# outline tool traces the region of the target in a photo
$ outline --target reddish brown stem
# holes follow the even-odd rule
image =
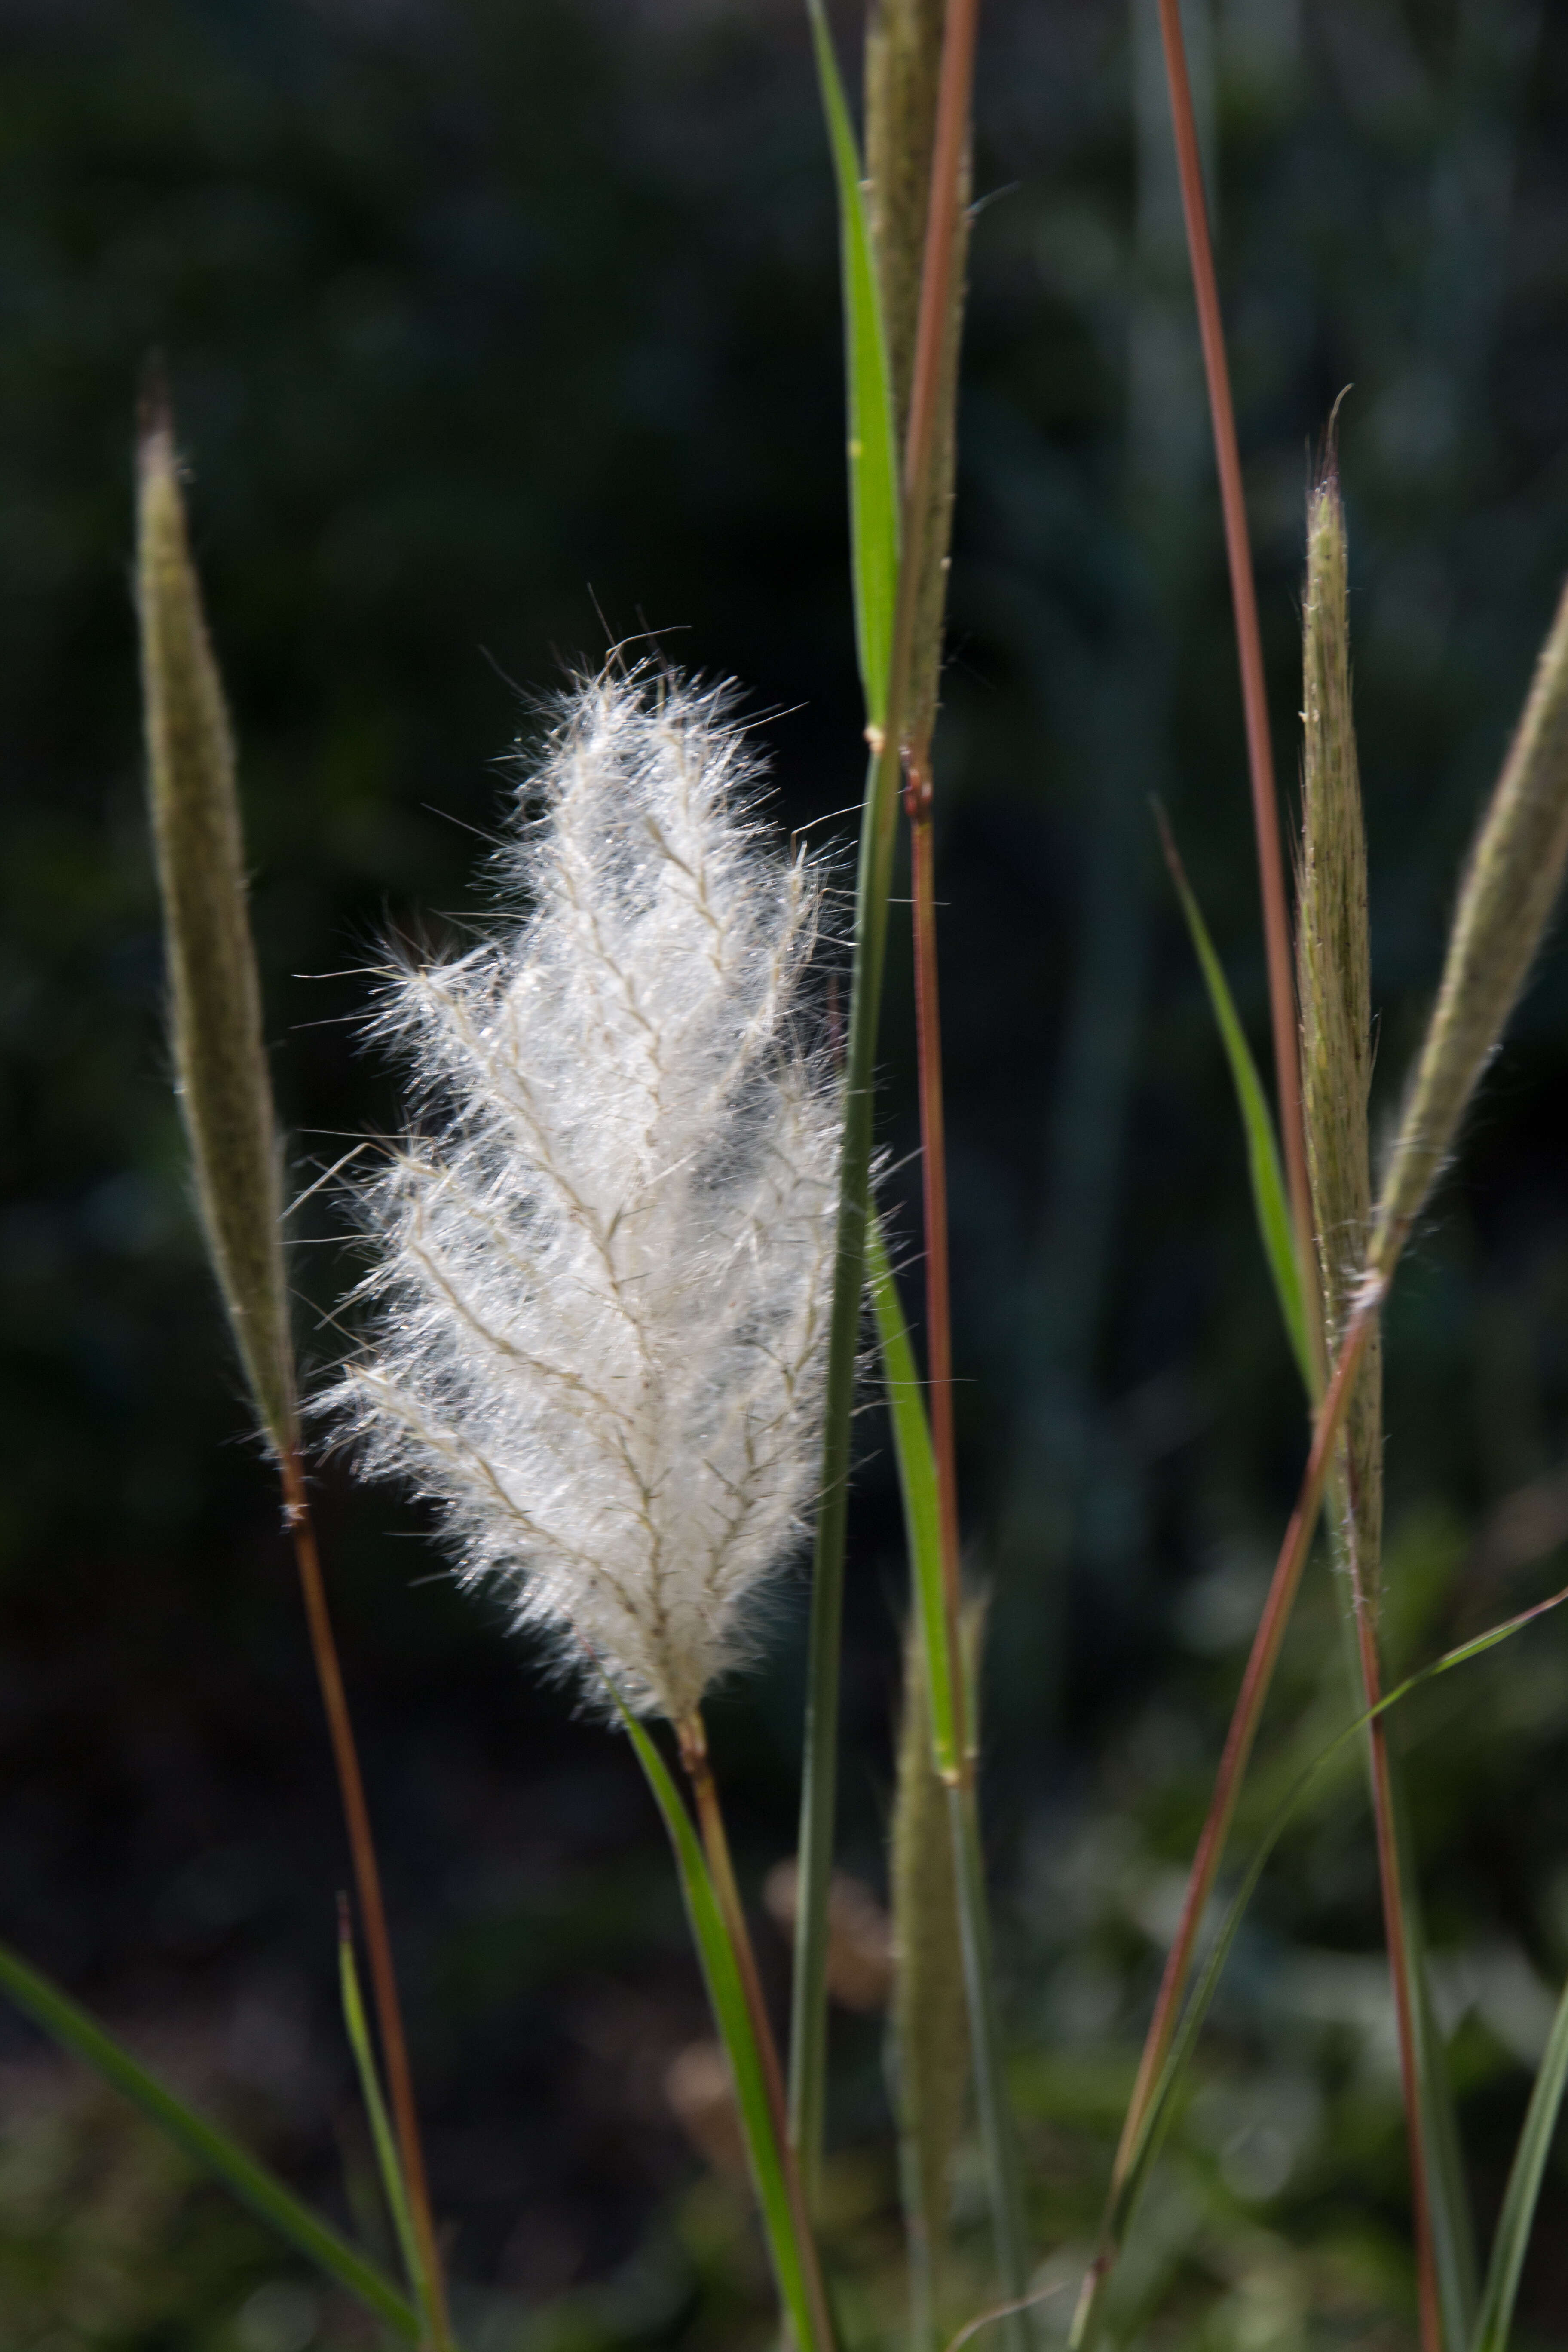
[[[940,409],[945,334],[951,303],[960,182],[971,108],[980,0],[950,0],[944,30],[928,215],[906,438],[900,592],[900,609],[907,606],[911,628],[923,569],[925,522]],[[889,696],[889,709],[901,706],[901,692],[897,702]]]
[[[960,1769],[967,1777],[973,1769],[966,1723],[952,1379],[944,1116],[935,910],[931,784],[927,754],[911,751],[906,765],[906,809],[910,816],[920,1104],[921,1133],[929,1413],[937,1480],[946,1633]]]
[[[927,1351],[931,1422],[938,1483],[947,1634],[961,1759],[965,1758],[957,1496],[952,1412],[945,1161],[929,745],[905,743],[906,807],[910,817],[926,1260]],[[979,0],[950,0],[945,23],[904,464],[900,571],[890,712],[902,709],[907,689],[910,635],[926,554],[925,531],[941,401],[943,349],[950,308],[963,157],[970,120]]]
[[[788,2129],[786,2095],[780,2060],[731,1858],[700,1712],[696,1710],[676,1727],[681,1759],[693,1794],[704,1851],[738,1969],[760,2058],[773,2130],[792,2210],[818,2343],[830,2352],[836,2338],[796,2154]]]
[[[910,827],[926,1265],[928,1394],[938,1497],[945,1645],[956,1737],[958,1785],[949,1791],[978,2115],[990,2183],[997,2264],[1011,2314],[1022,2313],[1028,2269],[1016,2152],[1003,2081],[976,1807],[974,1744],[969,1734],[962,1608],[953,1412],[944,1127],[929,740],[901,730],[890,715],[889,734],[901,760]],[[924,585],[944,358],[956,294],[953,278],[959,194],[972,95],[979,0],[947,0],[905,462],[900,576],[889,712],[902,712],[910,682],[914,616]],[[1026,2348],[1027,2332],[1016,2318],[1010,2340]],[[935,697],[921,692],[916,705],[929,713]],[[921,650],[934,663],[938,648],[932,643]]]
[[[1235,417],[1178,0],[1158,0],[1185,227],[1201,338],[1221,497],[1243,698],[1260,884],[1281,1137],[1305,1298],[1315,1297],[1317,1278],[1312,1254],[1312,1223],[1301,1114],[1290,936],[1258,619]]]
[[[310,1637],[341,1793],[395,2131],[411,2215],[427,2276],[437,2352],[443,2352],[451,2342],[442,2268],[435,2229],[376,1853],[299,1452],[290,1449],[279,1464],[286,1511],[303,1595]]]
[[[1189,1875],[1178,1926],[1167,1959],[1113,2168],[1113,2187],[1125,2178],[1143,2119],[1171,2047],[1191,1972],[1199,1927],[1221,1864],[1246,1770],[1319,1515],[1325,1485],[1361,1362],[1375,1325],[1383,1294],[1382,1284],[1363,1297],[1347,1329],[1338,1362],[1321,1407],[1299,1499],[1287,1529],[1229,1727],[1207,1814]]]
[[[1309,1334],[1320,1369],[1323,1352],[1321,1318],[1310,1310],[1318,1294],[1318,1272],[1302,1119],[1290,941],[1258,608],[1228,368],[1178,0],[1160,0],[1160,15],[1185,226],[1202,343],[1222,505],[1242,688],[1260,882],[1281,1131]],[[1407,1965],[1403,1890],[1399,1878],[1384,1731],[1380,1720],[1373,1726],[1373,1795],[1385,1926],[1394,1984],[1412,2172],[1422,2335],[1426,2352],[1440,2352],[1441,2333]],[[1375,1704],[1381,1687],[1375,1640],[1363,1593],[1356,1600],[1368,1705]]]

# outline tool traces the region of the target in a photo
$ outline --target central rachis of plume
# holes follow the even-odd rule
[[[748,1647],[747,1601],[794,1547],[813,1493],[834,1237],[838,1112],[826,1056],[802,1043],[802,991],[816,933],[822,883],[806,861],[771,850],[754,814],[758,772],[718,692],[646,677],[589,683],[568,698],[499,866],[531,908],[465,957],[398,974],[381,1019],[413,1063],[418,1129],[363,1197],[376,1251],[370,1343],[339,1390],[371,1467],[403,1473],[442,1507],[467,1580],[503,1579],[520,1622],[547,1630],[565,1654],[607,1672],[633,1705],[680,1721]]]

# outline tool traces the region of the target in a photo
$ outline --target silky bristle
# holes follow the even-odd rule
[[[375,1247],[370,1344],[336,1394],[371,1467],[404,1475],[443,1508],[465,1579],[500,1580],[521,1624],[543,1630],[599,1688],[606,1674],[631,1705],[679,1721],[753,1642],[758,1590],[794,1548],[814,1489],[834,1234],[838,1120],[831,1069],[805,1043],[804,990],[822,901],[818,874],[767,846],[754,810],[758,772],[718,692],[646,674],[586,682],[564,702],[541,772],[523,790],[501,872],[533,907],[461,960],[403,971],[390,986],[381,1024],[413,1065],[420,1125],[363,1201]]]

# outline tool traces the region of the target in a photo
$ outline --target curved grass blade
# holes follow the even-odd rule
[[[716,2022],[728,2055],[755,2188],[778,2288],[798,2352],[833,2352],[816,2323],[805,2255],[798,2242],[783,2158],[773,2132],[764,2075],[740,1972],[700,1839],[655,1742],[610,1686],[614,1700],[662,1816],[674,1850],[685,1902]]]
[[[867,1276],[876,1323],[903,1507],[929,1690],[933,1765],[940,1776],[950,1782],[957,1779],[962,1763],[947,1634],[936,1468],[921,1381],[892,1272],[880,1222],[873,1211],[868,1223]]]
[[[394,2133],[380,2084],[357,1973],[346,1900],[341,1896],[339,1935],[340,1990],[345,2027],[356,2069],[385,2200],[409,2284],[428,2327],[434,2326],[428,2278],[424,2265]]]
[[[1531,2231],[1544,2169],[1568,2082],[1568,1989],[1565,1985],[1531,2094],[1497,2227],[1481,2305],[1471,2343],[1471,2352],[1508,2352],[1513,2309]]]
[[[408,2343],[418,2343],[422,2334],[419,2319],[404,2296],[368,2259],[300,2202],[261,2165],[209,2120],[194,2112],[135,2060],[86,2011],[5,1946],[0,1944],[0,1987],[36,2024],[140,2107],[165,2134],[241,2198],[256,2214]]]
[[[1310,1397],[1316,1387],[1292,1222],[1279,1146],[1268,1102],[1225,976],[1163,811],[1154,806],[1164,853],[1205,983],[1228,1063],[1246,1136],[1252,1192],[1258,1229],[1289,1339]]]
[[[888,358],[878,280],[863,196],[860,159],[822,0],[807,0],[814,50],[837,189],[847,361],[852,557],[858,650],[868,728],[880,730],[885,719],[898,578],[900,523],[899,469]]]
[[[1270,1856],[1296,1812],[1347,1745],[1363,1735],[1369,1725],[1422,1686],[1500,1644],[1538,1618],[1568,1601],[1566,1588],[1449,1652],[1411,1675],[1345,1727],[1300,1775],[1261,1838],[1191,1993],[1156,2087],[1151,2098],[1122,2179],[1102,2216],[1100,2252],[1089,2276],[1097,2290],[1080,2302],[1080,2320],[1088,2312],[1090,2324],[1074,2329],[1072,2352],[1091,2352],[1102,2300],[1098,2290],[1124,2242],[1172,2116],[1175,2099],[1249,1903]],[[1560,2012],[1542,2076],[1548,2075],[1560,2031],[1568,2044],[1568,2027]],[[1504,2352],[1504,2336],[1490,2338],[1490,2352]],[[1542,2114],[1549,2095],[1537,2086]],[[1538,2110],[1533,2098],[1525,2137]],[[1553,2118],[1562,2084],[1551,2100]],[[1561,2064],[1568,2071],[1567,2046]],[[1519,2226],[1528,2231],[1528,2213]],[[1488,2309],[1493,2304],[1489,2281]]]

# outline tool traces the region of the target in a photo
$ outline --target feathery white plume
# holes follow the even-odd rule
[[[830,1068],[795,1033],[823,887],[808,863],[769,850],[754,814],[759,770],[726,711],[730,694],[643,673],[582,684],[567,698],[500,869],[533,904],[468,955],[397,976],[380,1022],[414,1063],[421,1128],[363,1196],[379,1261],[363,1288],[374,1303],[370,1343],[336,1391],[371,1469],[401,1473],[441,1506],[466,1580],[503,1580],[521,1624],[545,1629],[572,1662],[602,1664],[634,1706],[681,1721],[748,1645],[747,1600],[795,1544],[815,1477],[834,1237],[838,1118]]]

